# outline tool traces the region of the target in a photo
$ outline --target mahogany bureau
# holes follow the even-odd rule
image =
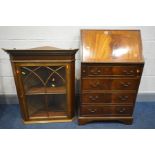
[[[142,54],[142,49],[140,31],[138,30],[81,30],[82,48],[81,76],[81,101],[79,107],[79,112],[78,121],[81,125],[89,122],[96,121],[120,121],[127,124],[132,124],[133,118],[133,113],[136,99],[143,69],[144,64],[144,60]]]
[[[57,122],[65,122],[72,121],[72,117],[74,116],[74,96],[75,68],[75,54],[78,49],[72,49],[68,50],[51,47],[38,47],[40,48],[26,49],[15,49],[9,50],[5,49],[6,52],[9,53],[10,57],[16,85],[19,102],[24,123],[36,123]]]

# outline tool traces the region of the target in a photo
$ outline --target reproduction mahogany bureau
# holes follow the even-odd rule
[[[39,47],[41,48],[36,48],[23,50],[15,49],[10,50],[4,49],[10,56],[16,87],[22,115],[23,119],[25,123],[35,123],[56,122],[62,122],[71,121],[74,114],[74,99],[75,65],[75,54],[78,49],[70,50],[65,50],[52,47]]]
[[[144,64],[144,60],[142,54],[142,49],[140,31],[138,30],[81,30],[82,48],[81,76],[81,102],[79,106],[79,113],[78,120],[79,124],[83,124],[94,121],[120,121],[127,124],[132,124],[133,118],[133,113],[137,94],[140,82]]]

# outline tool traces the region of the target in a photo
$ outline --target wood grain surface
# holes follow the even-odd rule
[[[82,44],[82,54],[83,62],[123,62],[139,62],[143,61],[143,57],[141,51],[142,49],[141,44],[141,40],[140,31],[138,30],[81,30]]]

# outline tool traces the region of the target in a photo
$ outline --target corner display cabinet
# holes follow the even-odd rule
[[[71,121],[74,114],[74,91],[75,73],[74,69],[75,67],[74,63],[75,59],[75,54],[78,49],[72,50],[64,50],[51,47],[40,47],[42,48],[37,48],[25,50],[20,50],[14,49],[10,50],[4,49],[10,56],[13,71],[17,90],[21,111],[23,117],[24,123],[34,123],[55,122],[60,122]]]
[[[82,53],[81,76],[81,102],[79,106],[79,116],[78,118],[79,124],[84,124],[88,122],[97,121],[120,121],[127,124],[132,124],[134,107],[143,69],[144,63],[142,52],[141,38],[139,30],[81,30],[82,48]]]

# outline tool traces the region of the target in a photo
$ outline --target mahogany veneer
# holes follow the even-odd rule
[[[133,119],[133,113],[137,94],[143,69],[144,64],[144,60],[142,54],[142,49],[141,42],[140,31],[136,30],[81,30],[82,48],[82,52],[81,75],[81,102],[79,106],[79,114],[78,118],[79,124],[84,124],[88,122],[95,121],[121,121],[127,124],[131,124]]]
[[[20,105],[22,116],[25,123],[36,123],[57,122],[65,122],[72,121],[72,117],[74,116],[74,96],[75,68],[75,54],[78,49],[65,50],[52,47],[38,47],[40,48],[26,49],[13,49],[7,50],[9,49],[4,49],[10,56],[13,71]]]

